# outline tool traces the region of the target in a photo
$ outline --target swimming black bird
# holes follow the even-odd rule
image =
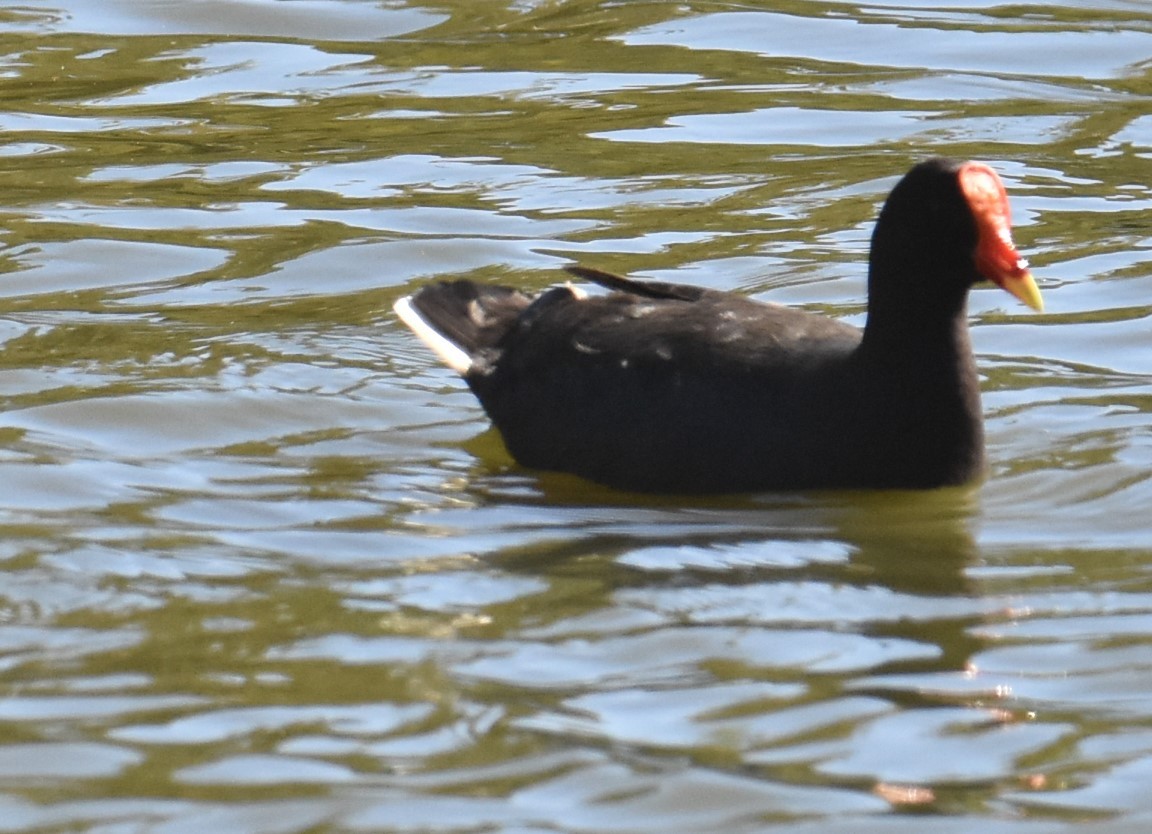
[[[983,426],[977,375],[969,341],[966,300],[973,283],[989,279],[1038,311],[1043,307],[1036,283],[1012,243],[1006,192],[997,174],[984,164],[935,158],[914,166],[892,190],[875,224],[869,260],[867,321],[863,330],[826,317],[725,292],[677,284],[631,280],[586,267],[568,267],[569,273],[612,291],[591,297],[564,285],[531,297],[511,288],[458,281],[432,284],[394,304],[398,315],[475,393],[515,459],[526,467],[569,472],[619,489],[663,493],[701,493],[820,488],[930,488],[965,483],[981,475],[985,465]]]

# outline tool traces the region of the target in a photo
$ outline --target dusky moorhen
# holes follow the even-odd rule
[[[702,493],[825,488],[929,488],[961,484],[980,476],[986,464],[978,380],[969,340],[965,300],[974,282],[989,279],[1037,311],[1043,308],[1039,290],[1012,242],[1006,192],[997,174],[985,164],[936,158],[917,164],[895,185],[875,224],[869,260],[867,320],[863,330],[826,317],[729,293],[685,285],[635,281],[584,267],[568,267],[569,273],[612,291],[591,297],[567,285],[530,296],[508,287],[479,285],[465,280],[432,284],[394,304],[398,316],[449,366],[461,375],[480,401],[514,458],[525,467],[569,472],[618,489],[667,493]]]

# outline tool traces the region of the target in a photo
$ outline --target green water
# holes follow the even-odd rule
[[[1152,15],[1142,2],[959,4],[485,2],[385,3],[327,0],[34,0],[0,9],[0,560],[0,830],[115,832],[725,832],[1136,832],[1152,825],[1152,518],[1152,269],[1149,256]],[[721,500],[640,499],[514,468],[468,392],[390,314],[391,302],[428,280],[462,277],[543,289],[568,262],[739,291],[861,322],[867,241],[878,202],[911,162],[931,153],[986,160],[1004,176],[1013,202],[1016,241],[1041,282],[1048,312],[1036,316],[997,290],[972,294],[973,338],[982,372],[992,474],[983,486],[928,494],[763,495]]]

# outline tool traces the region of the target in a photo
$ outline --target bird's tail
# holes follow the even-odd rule
[[[471,369],[474,355],[482,349],[496,345],[532,300],[527,296],[507,287],[479,285],[467,280],[430,284],[415,294],[398,299],[393,308],[398,316],[445,364],[463,376]]]

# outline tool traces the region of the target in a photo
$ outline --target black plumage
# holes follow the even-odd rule
[[[870,254],[868,319],[863,331],[833,319],[724,292],[683,285],[634,281],[592,269],[569,267],[571,274],[612,291],[588,298],[566,286],[531,297],[511,289],[460,281],[430,285],[397,305],[398,313],[466,379],[517,461],[531,468],[566,471],[624,490],[690,493],[810,488],[926,488],[963,483],[979,476],[984,466],[983,428],[977,376],[968,337],[966,297],[974,282],[988,277],[1037,308],[1040,300],[1025,263],[1014,252],[1007,227],[1007,205],[999,179],[987,166],[934,159],[913,168],[894,189],[877,220]]]

